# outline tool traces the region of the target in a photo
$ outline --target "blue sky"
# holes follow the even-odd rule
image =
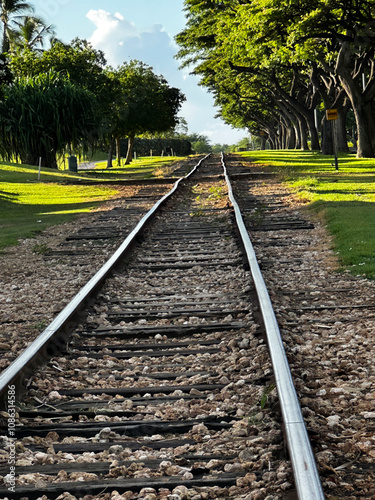
[[[225,124],[219,119],[214,118],[217,111],[213,106],[213,100],[204,88],[198,86],[198,79],[187,72],[178,69],[180,62],[173,57],[177,50],[173,37],[185,27],[185,18],[183,10],[183,0],[114,0],[110,1],[96,0],[31,0],[37,14],[55,26],[59,38],[66,43],[76,37],[88,39],[97,48],[105,52],[108,63],[115,66],[131,59],[141,60],[151,66],[157,74],[162,74],[168,81],[170,85],[180,88],[187,98],[179,114],[187,120],[190,132],[201,133],[209,137],[211,143],[235,143],[247,135],[246,130],[236,130]]]

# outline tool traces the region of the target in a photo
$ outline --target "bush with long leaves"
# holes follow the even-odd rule
[[[57,156],[64,153],[67,147],[74,149],[92,143],[96,135],[98,120],[97,106],[95,96],[89,91],[71,82],[67,76],[52,71],[33,77],[21,77],[5,88],[3,100],[0,104],[0,154],[5,160],[20,159],[22,163],[37,165],[42,157],[42,165],[52,168],[57,168]]]

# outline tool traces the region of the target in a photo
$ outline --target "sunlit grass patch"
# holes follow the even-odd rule
[[[298,198],[307,202],[308,207],[320,215],[326,223],[328,229],[334,238],[334,250],[338,255],[342,268],[349,270],[353,274],[375,278],[375,159],[357,159],[353,154],[339,155],[339,171],[335,170],[332,157],[322,155],[316,152],[288,151],[252,151],[240,154],[251,159],[254,164],[272,166],[274,170],[279,172],[284,180]]]
[[[0,182],[39,182],[39,168],[36,166],[0,162]],[[67,171],[63,171],[45,168],[42,168],[40,174],[40,181],[46,182],[75,181],[84,178],[78,174]]]
[[[109,199],[118,192],[114,189],[104,185],[87,186],[71,183],[75,179],[79,183],[78,176],[57,171],[43,169],[42,176],[54,182],[38,182],[34,179],[37,174],[37,167],[23,166],[11,164],[7,165],[3,163],[0,167],[0,249],[16,244],[19,239],[31,237],[42,230],[52,225],[56,225],[71,219],[74,215],[90,211],[103,201]]]
[[[89,176],[102,177],[115,177],[125,179],[133,179],[159,177],[169,173],[172,165],[177,162],[186,158],[184,157],[176,157],[167,156],[163,157],[139,157],[133,160],[129,165],[125,165],[123,160],[120,167],[117,165],[117,161],[113,159],[113,167],[108,170],[106,161],[98,162],[97,163],[94,171],[89,172]]]
[[[173,169],[172,165],[177,161],[185,159],[178,157],[145,157],[136,159],[129,165],[118,167],[107,169],[107,161],[99,161],[106,156],[101,154],[95,170],[80,170],[78,165],[78,173],[74,173],[67,170],[57,170],[42,168],[40,174],[38,166],[23,165],[12,163],[0,162],[0,250],[7,246],[16,244],[19,239],[31,237],[47,227],[65,222],[78,214],[90,211],[95,208],[102,202],[115,196],[118,191],[107,184],[125,180],[138,180],[166,175]]]
[[[251,159],[254,164],[273,166],[281,173],[295,175],[306,173],[306,174],[319,173],[330,173],[334,175],[339,175],[349,173],[375,174],[375,159],[357,159],[355,154],[339,154],[338,159],[339,171],[336,173],[333,156],[323,155],[317,152],[294,150],[267,150],[263,151],[257,150],[238,153],[243,157]]]
[[[325,201],[329,202],[336,201],[362,201],[375,202],[375,174],[373,179],[369,178],[364,182],[364,178],[358,177],[356,180],[354,179],[336,177],[336,179],[312,177],[301,178],[297,181],[290,182],[288,183],[295,191],[298,196],[311,202],[318,201]]]

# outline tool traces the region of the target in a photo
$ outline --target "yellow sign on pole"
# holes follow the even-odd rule
[[[338,113],[337,109],[327,109],[326,112],[326,118],[328,121],[333,120],[337,120],[338,118]]]

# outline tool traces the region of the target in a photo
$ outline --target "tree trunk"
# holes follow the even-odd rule
[[[107,164],[107,168],[112,168],[113,166],[113,156],[116,144],[115,138],[111,137],[110,149],[109,150]]]
[[[121,138],[117,137],[115,140],[116,144],[116,153],[117,163],[118,167],[121,167]]]
[[[307,123],[309,131],[311,143],[311,150],[319,151],[320,150],[320,146],[318,132],[316,128],[315,121],[314,110],[312,110],[312,111],[305,114],[305,116]]]
[[[125,164],[127,165],[131,163],[132,159],[133,149],[135,137],[136,136],[132,135],[128,137],[128,147]]]
[[[362,104],[352,103],[357,126],[357,158],[374,158],[374,150],[372,144],[372,139],[369,126],[367,117]]]
[[[308,141],[304,117],[302,115],[298,117],[298,123],[300,134],[301,142],[300,149],[304,151],[309,150]]]
[[[283,149],[295,149],[296,139],[295,128],[293,123],[289,115],[288,116],[284,116],[284,138]]]
[[[375,148],[374,140],[372,136],[374,121],[372,113],[368,112],[363,90],[361,88],[362,83],[360,77],[353,78],[351,69],[352,67],[352,50],[349,42],[344,42],[339,53],[336,66],[336,70],[339,76],[341,82],[351,102],[356,121],[358,138],[357,145],[357,158],[365,157],[374,158]]]
[[[292,123],[291,129],[290,127],[289,133],[287,145],[287,149],[295,149],[296,147],[296,133],[294,125]]]
[[[291,120],[287,120],[289,121],[288,131],[286,139],[286,143],[285,148],[288,149],[295,149],[296,145],[296,136],[295,125]]]
[[[330,124],[330,121],[327,120],[325,116],[324,116],[322,120],[322,122],[321,126],[322,132],[321,151],[323,155],[333,155],[334,152],[333,147],[333,141],[332,128]]]
[[[279,137],[279,145],[280,149],[286,149],[287,138],[288,134],[288,130],[285,124],[285,123],[282,122],[279,127],[279,132],[280,136]]]
[[[3,27],[2,25],[3,30],[2,45],[2,53],[8,52],[9,50],[9,45],[8,28],[8,24],[6,20],[4,20],[2,21]]]
[[[298,125],[298,120],[294,127],[296,136],[295,147],[295,149],[301,149],[301,140],[300,129]]]
[[[268,139],[268,146],[270,150],[274,150],[277,149],[275,146],[274,140],[269,136]],[[265,148],[267,147],[266,145]]]
[[[279,128],[277,128],[275,133],[274,131],[268,133],[268,141],[269,141],[271,145],[271,149],[281,149],[280,136],[280,132]]]
[[[365,112],[367,123],[368,128],[368,132],[370,136],[372,144],[372,148],[374,152],[374,157],[375,155],[375,117],[373,109],[373,103],[374,102],[370,101],[365,104]]]
[[[320,150],[318,133],[315,124],[314,109],[309,109],[293,97],[289,95],[278,86],[276,86],[282,98],[289,106],[296,116],[297,116],[298,122],[303,122],[303,128],[299,125],[301,149],[305,150],[309,149],[308,145],[307,130],[308,129],[310,137],[311,143],[311,149],[316,150]]]
[[[337,152],[344,153],[348,153],[349,149],[347,140],[346,125],[346,117],[348,108],[344,107],[338,112],[338,118],[335,124],[336,130],[336,134]]]

